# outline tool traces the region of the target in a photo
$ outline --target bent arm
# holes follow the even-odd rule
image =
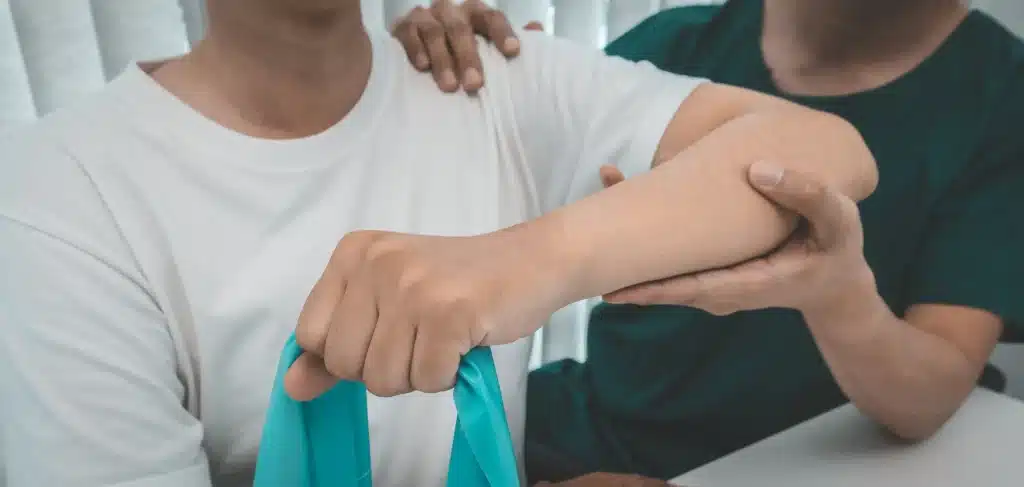
[[[730,265],[767,253],[785,240],[795,227],[797,217],[775,207],[749,184],[747,172],[751,163],[762,161],[806,173],[859,200],[871,194],[878,180],[874,159],[856,129],[839,118],[745,90],[705,83],[683,102],[661,141],[654,163],[665,161],[650,171],[521,226],[544,244],[554,258],[566,265],[570,277],[565,304],[639,283]]]
[[[833,309],[823,316],[805,313],[805,319],[832,373],[843,392],[859,410],[904,440],[919,441],[930,437],[953,415],[974,388],[1003,328],[1000,317],[988,311],[969,307],[934,304],[919,304],[911,307],[902,320],[876,294],[851,299],[846,309]]]

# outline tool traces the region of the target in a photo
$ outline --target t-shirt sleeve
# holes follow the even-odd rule
[[[957,305],[986,310],[1000,316],[1005,323],[1004,339],[1024,340],[1024,215],[1024,140],[1017,134],[1019,118],[993,120],[993,136],[981,141],[977,155],[941,198],[932,214],[912,280],[910,303],[932,303]]]
[[[649,169],[661,138],[679,106],[703,80],[666,73],[645,62],[638,63],[608,56],[595,48],[537,33],[523,32],[521,36],[522,55],[508,63],[508,80],[515,120],[525,159],[544,210],[549,210],[601,189],[598,169],[605,164],[615,164],[628,177]]]
[[[8,487],[46,486],[209,487],[208,463],[201,447],[203,427],[183,406],[185,388],[177,374],[176,359],[166,323],[108,213],[83,172],[58,150],[20,150],[0,142],[0,152],[15,157],[4,160],[0,182],[0,299],[0,374],[2,438]]]

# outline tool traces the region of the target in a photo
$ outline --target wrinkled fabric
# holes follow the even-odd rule
[[[365,386],[354,382],[340,382],[324,395],[310,402],[293,401],[285,392],[283,382],[285,373],[302,352],[293,336],[286,343],[279,364],[265,424],[256,469],[254,487],[372,487],[372,474]],[[477,348],[465,356],[459,370],[454,396],[458,417],[455,427],[447,483],[448,487],[519,487],[517,465],[495,368],[489,348]]]

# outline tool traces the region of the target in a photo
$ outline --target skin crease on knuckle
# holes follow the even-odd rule
[[[403,348],[398,348],[397,344],[389,342],[394,338],[395,331],[400,334],[402,330],[394,328],[400,326],[406,326],[406,323],[392,322],[384,325],[384,329],[380,329],[376,332],[382,335],[374,338],[367,356],[366,367],[368,371],[365,378],[368,391],[379,397],[393,397],[410,391],[409,369],[412,358],[407,356]],[[414,334],[411,338],[415,336],[416,330],[408,330],[407,333]]]
[[[435,21],[423,24],[420,28],[421,35],[425,45],[430,49],[434,49],[432,61],[436,62],[444,60],[448,54],[448,48],[445,30],[441,24]]]
[[[299,323],[295,330],[296,342],[303,349],[319,355],[323,354],[326,343],[326,337],[330,319],[330,314],[325,318],[317,317],[311,318],[306,315],[309,305],[307,300],[307,305],[304,306],[303,314],[300,314]],[[333,313],[333,309],[337,306],[338,302],[335,296],[324,297],[311,294],[310,300],[325,299],[331,299],[332,303],[327,303],[330,307],[329,313]],[[326,321],[326,323],[314,322],[311,320]]]
[[[352,355],[342,352],[338,347],[326,346],[322,359],[324,367],[333,377],[341,379],[357,379],[361,374],[362,366],[347,358]]]
[[[438,341],[426,331],[418,330],[414,347],[414,354],[410,369],[410,380],[413,388],[426,393],[437,393],[447,390],[454,385],[451,379],[457,371],[457,363],[453,367],[444,361],[444,350],[437,349],[434,345]]]
[[[465,319],[456,308],[442,307],[430,307],[418,312],[419,320],[411,370],[411,379],[416,389],[428,393],[439,392],[450,389],[454,384],[454,380],[462,356],[469,351],[471,341],[466,336],[452,336],[453,329],[466,330],[471,323],[461,326],[452,327],[449,325],[461,323]]]
[[[404,35],[411,41],[414,36],[419,36],[424,33],[426,26],[436,22],[432,14],[427,10],[418,6],[404,17],[398,20],[395,25],[393,30]]]

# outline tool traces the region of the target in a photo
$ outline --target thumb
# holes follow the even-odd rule
[[[338,381],[326,368],[322,359],[316,355],[306,352],[301,355],[291,366],[286,373],[284,379],[284,387],[286,392],[294,401],[309,401],[315,399],[330,390]]]
[[[544,31],[544,27],[542,23],[538,21],[531,21],[524,26],[524,30],[531,31]]]
[[[625,177],[619,169],[611,165],[603,165],[599,171],[600,177],[603,185],[606,189],[625,180]]]
[[[752,164],[749,170],[749,177],[751,184],[766,197],[784,208],[798,214],[807,220],[811,227],[812,237],[821,245],[826,248],[836,245],[845,237],[847,219],[843,197],[827,186],[805,175],[763,161]]]

